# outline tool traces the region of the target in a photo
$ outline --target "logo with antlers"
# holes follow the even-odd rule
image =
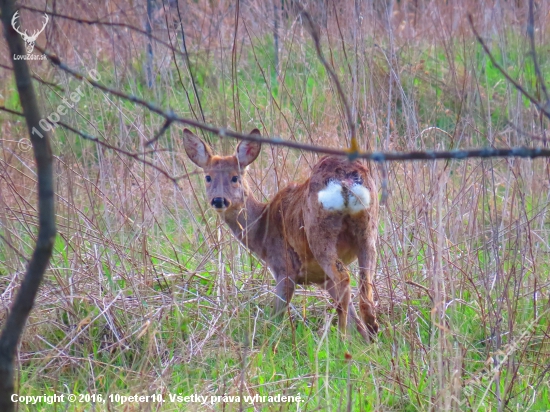
[[[44,14],[44,23],[41,29],[36,31],[31,35],[27,34],[27,31],[22,32],[17,26],[17,20],[19,17],[19,11],[16,11],[13,17],[11,22],[13,27],[15,31],[21,35],[26,44],[26,48],[27,54],[32,54],[37,38],[44,30],[49,20],[48,14]]]

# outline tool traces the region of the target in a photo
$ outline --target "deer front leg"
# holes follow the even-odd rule
[[[286,311],[294,293],[295,287],[295,283],[288,275],[284,274],[276,278],[277,283],[276,286],[276,295],[273,306],[274,308],[273,316],[278,320],[282,319]]]

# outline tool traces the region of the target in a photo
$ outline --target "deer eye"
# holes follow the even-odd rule
[[[238,176],[233,176],[231,181],[234,183],[237,183],[238,181]]]
[[[205,176],[206,182],[211,182],[211,180],[212,180],[210,175],[207,175]]]

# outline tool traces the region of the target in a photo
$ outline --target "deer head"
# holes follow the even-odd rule
[[[260,152],[261,147],[260,143],[244,140],[240,142],[233,156],[217,156],[213,154],[211,148],[189,130],[184,129],[184,147],[187,154],[193,163],[202,168],[205,174],[206,190],[209,204],[218,212],[226,212],[230,210],[241,210],[244,206],[249,190],[246,178],[246,167],[256,159]],[[260,135],[259,129],[253,129],[249,135]]]
[[[17,26],[16,28],[17,22],[18,17],[19,19],[19,11],[16,11],[12,18],[12,26],[16,32],[21,35],[26,44],[26,50],[27,54],[31,54],[33,52],[36,40],[39,35],[45,28],[49,20],[48,14],[44,14],[44,23],[41,29],[36,31],[32,35],[28,35],[26,29],[24,33]]]

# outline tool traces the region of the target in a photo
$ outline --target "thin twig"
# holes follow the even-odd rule
[[[240,5],[240,0],[237,0],[235,10],[235,25],[232,52],[232,90],[233,106],[235,127],[240,131],[242,130],[240,112],[239,108],[240,104],[239,99],[239,85],[237,73],[237,39],[239,23]]]
[[[381,188],[382,192],[380,202],[381,205],[385,205],[388,197],[388,192],[387,188],[388,176],[387,167],[386,163],[379,162],[381,175]]]
[[[544,79],[542,75],[540,67],[538,62],[537,55],[535,47],[534,30],[534,0],[529,0],[529,15],[527,28],[527,32],[530,40],[531,52],[535,71],[538,82],[543,92],[545,99],[545,107],[548,107],[550,100]]]
[[[185,34],[183,23],[180,11],[179,2],[175,1],[182,35],[182,42],[184,53],[185,59],[193,89],[195,94],[201,115],[202,121],[206,122],[205,116],[196,84],[195,78],[189,56],[186,43]]]
[[[511,127],[519,134],[523,135],[530,138],[531,139],[545,143],[546,143],[550,142],[550,139],[532,134],[522,130],[510,121],[505,122]]]
[[[32,74],[31,77],[41,83],[45,85],[50,87],[55,88],[62,92],[65,92],[65,89],[61,86],[55,83],[44,80],[40,77],[38,75]],[[15,70],[11,67],[0,63],[0,68],[1,68],[12,71]]]
[[[429,289],[424,286],[412,281],[405,281],[406,284],[417,287],[417,288],[421,289],[426,292],[426,293],[432,302],[433,304],[434,300],[431,293]]]
[[[145,146],[148,146],[156,142],[167,130],[170,126],[172,122],[172,117],[168,117],[170,118],[166,118],[165,122],[162,127],[152,139],[148,140],[145,144]]]
[[[2,235],[0,233],[0,239],[8,246],[18,255],[20,259],[25,260],[23,261],[28,262],[28,258],[19,251],[19,248],[14,245],[6,238]]]
[[[319,32],[310,15],[306,11],[302,9],[301,14],[305,18],[308,23],[307,27],[313,39],[316,51],[319,59],[331,77],[335,84],[342,103],[344,107],[349,128],[351,133],[350,152],[358,152],[358,146],[356,140],[356,130],[349,105],[338,77],[326,60],[323,55],[320,44]]]
[[[546,117],[550,119],[550,112],[533,96],[520,85],[517,81],[512,78],[496,60],[492,54],[488,47],[475,28],[473,22],[472,14],[468,14],[468,19],[473,32],[476,38],[493,64],[501,73],[513,86],[542,112]]]
[[[144,155],[158,152],[158,150],[139,152],[130,152],[112,145],[84,132],[80,131],[69,125],[61,121],[60,120],[57,124],[87,140],[92,141],[102,146],[125,155],[151,167],[161,173],[174,183],[183,177],[174,177],[169,174],[166,171],[147,160],[140,157]],[[4,111],[19,116],[24,116],[23,113],[12,110],[0,105],[0,111]]]
[[[0,106],[0,110],[19,116],[24,117],[24,113],[20,112],[7,108],[4,106]]]
[[[177,184],[178,178],[172,176],[167,172],[149,161],[140,157],[145,153],[138,153],[130,152],[120,148],[107,143],[103,141],[96,137],[90,135],[86,133],[80,131],[62,122],[58,122],[59,125],[69,130],[87,140],[92,141],[100,145],[125,155],[138,161],[146,165],[151,167],[161,173],[175,184]]]
[[[178,77],[180,83],[184,91],[185,95],[187,99],[190,110],[194,117],[198,119],[198,117],[195,112],[195,110],[191,101],[189,93],[183,81],[181,73],[175,54],[175,48],[172,42],[172,38],[170,34],[170,30],[168,20],[168,15],[164,4],[164,0],[163,0],[163,4],[166,28],[167,31],[174,63]],[[202,108],[200,105],[200,100],[198,100],[198,95],[199,94],[195,93],[196,97],[199,102],[199,106],[201,111],[202,118],[204,122],[204,115],[202,115]],[[177,32],[176,35],[176,39],[174,43],[178,44],[177,43]]]

